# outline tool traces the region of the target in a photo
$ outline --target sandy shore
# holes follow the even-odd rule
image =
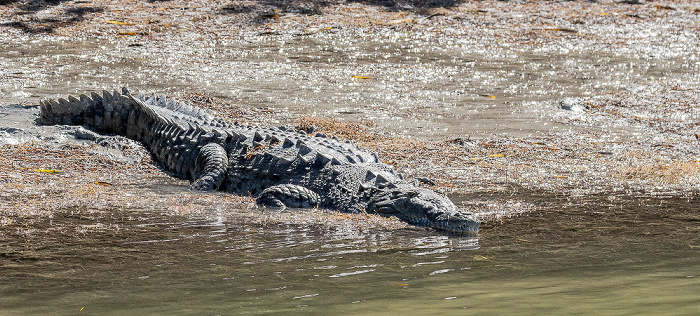
[[[412,178],[431,178],[437,191],[471,197],[461,202],[463,207],[481,213],[488,221],[545,207],[523,197],[533,194],[611,199],[633,196],[696,197],[700,188],[700,108],[700,80],[697,73],[664,80],[637,82],[627,90],[610,91],[603,95],[562,100],[549,115],[549,119],[567,128],[525,137],[449,137],[437,140],[391,134],[370,122],[344,122],[331,117],[291,116],[286,112],[238,104],[230,99],[183,90],[172,95],[212,110],[227,119],[266,125],[284,124],[336,135],[379,153],[380,158]],[[458,38],[481,48],[505,42],[526,49],[560,49],[569,45],[582,45],[599,51],[635,54],[664,54],[671,58],[696,58],[687,64],[697,69],[699,7],[692,1],[645,2],[640,4],[602,1],[484,2],[435,3],[431,2],[326,2],[300,1],[263,3],[252,1],[100,1],[34,2],[12,1],[0,5],[0,31],[15,43],[58,40],[62,38],[107,39],[124,44],[146,46],[186,38],[191,43],[242,41],[253,36],[304,36],[327,33],[346,35],[387,32],[432,34],[435,43]],[[32,99],[43,96],[15,94],[3,91],[13,102],[0,107],[0,201],[0,226],[14,227],[33,217],[49,218],[57,212],[110,212],[116,209],[163,210],[177,214],[220,214],[250,218],[250,226],[273,222],[322,224],[330,218],[343,225],[406,227],[403,223],[367,216],[330,213],[266,214],[256,209],[250,198],[219,194],[197,194],[181,189],[187,185],[164,174],[139,145],[129,141],[87,142],[73,139],[74,128],[35,126],[37,110]],[[9,69],[1,73],[4,90],[23,84],[22,71]],[[608,132],[609,128],[635,130],[634,137]],[[660,31],[668,35],[655,38],[648,33]],[[33,78],[32,85],[41,85],[41,77]]]

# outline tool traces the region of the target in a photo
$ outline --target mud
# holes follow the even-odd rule
[[[75,139],[76,128],[35,126],[36,105],[39,99],[124,86],[168,94],[214,110],[228,119],[263,125],[286,124],[331,133],[357,142],[412,178],[428,178],[435,189],[452,195],[472,197],[462,205],[491,219],[535,210],[541,207],[518,196],[524,192],[577,196],[696,196],[700,179],[698,98],[700,94],[697,5],[691,1],[634,4],[606,1],[490,2],[425,3],[421,2],[354,3],[336,2],[154,2],[136,1],[74,2],[12,1],[0,5],[2,38],[0,81],[0,138],[5,156],[3,190],[5,200],[24,203],[49,186],[69,186],[53,199],[70,199],[58,205],[90,204],[68,193],[78,187],[91,192],[97,182],[116,184],[109,191],[131,182],[137,187],[173,183],[136,143],[107,137],[95,143]],[[55,209],[47,199],[24,211],[7,206],[4,214],[40,213]],[[96,164],[85,157],[102,157],[96,168],[88,173],[76,166]],[[106,198],[105,208],[125,206],[119,200]],[[64,170],[62,174],[48,174],[36,170]],[[60,161],[67,156],[76,158],[69,164]]]

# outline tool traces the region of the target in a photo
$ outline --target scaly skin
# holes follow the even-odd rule
[[[342,142],[319,133],[312,136],[283,127],[275,128],[260,128],[231,124],[200,109],[162,97],[132,96],[124,87],[121,92],[97,94],[41,102],[41,123],[48,125],[55,124],[82,125],[96,132],[121,135],[140,142],[151,152],[164,167],[176,176],[190,180],[192,189],[201,191],[222,190],[238,194],[254,195],[260,204],[281,207],[320,207],[349,212],[365,212],[396,217],[413,224],[454,232],[476,233],[479,223],[473,214],[459,210],[447,197],[407,182],[389,166],[379,161],[376,154],[365,152],[348,142]]]

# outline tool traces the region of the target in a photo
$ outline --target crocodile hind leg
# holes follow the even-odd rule
[[[225,177],[228,165],[228,160],[226,151],[220,144],[211,143],[202,147],[200,150],[195,163],[195,167],[194,178],[191,187],[193,190],[204,191],[210,191],[218,189]]]
[[[257,199],[257,203],[262,205],[278,207],[305,208],[317,207],[320,201],[320,196],[316,193],[304,187],[291,184],[282,184],[270,187],[262,191],[262,192]]]

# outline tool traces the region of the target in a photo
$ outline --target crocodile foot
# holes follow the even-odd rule
[[[257,203],[266,206],[298,208],[310,208],[318,206],[320,202],[320,196],[316,193],[304,187],[291,184],[283,184],[270,187],[262,191],[262,192],[257,199]]]

